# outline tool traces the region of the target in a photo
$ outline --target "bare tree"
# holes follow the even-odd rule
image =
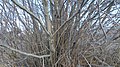
[[[0,38],[1,43],[0,46],[0,56],[1,60],[0,61],[4,66],[9,67],[19,67],[17,66],[24,67],[74,67],[87,66],[91,67],[96,66],[94,67],[103,66],[119,66],[120,60],[119,61],[120,57],[119,58],[120,52],[120,45],[119,47],[120,41],[120,21],[119,17],[120,13],[119,8],[120,8],[118,0],[10,0],[12,1],[7,0],[4,0],[0,1],[0,29],[1,27]]]

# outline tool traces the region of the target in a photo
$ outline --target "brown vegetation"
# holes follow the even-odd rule
[[[120,21],[119,16],[120,12],[117,6],[118,5],[119,5],[118,1],[104,0],[10,0],[12,1],[7,0],[3,0],[1,1],[0,2],[0,53],[0,66],[4,64],[7,67],[82,67],[80,66],[87,67],[95,67],[112,66],[119,67],[120,65],[120,33]],[[117,11],[118,12],[113,12],[113,11]]]

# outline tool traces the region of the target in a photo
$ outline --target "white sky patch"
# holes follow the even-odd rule
[[[110,13],[113,14],[117,14],[118,12],[119,10],[120,12],[120,5],[116,5],[112,7],[111,10],[114,10]]]
[[[24,30],[24,25],[20,22],[18,18],[17,17],[16,22],[18,27],[22,30]]]
[[[113,6],[111,10],[114,10],[110,13],[112,14],[116,14],[120,11],[119,7],[120,9],[120,5],[115,5],[117,6]],[[16,22],[18,27],[22,29],[20,30],[24,30],[24,26],[18,18],[17,17]],[[23,12],[23,10],[17,7],[17,9],[20,15],[21,18],[22,16],[24,20],[25,18]],[[90,2],[89,1],[87,6],[86,4],[84,8],[82,9],[84,10],[88,10],[86,8],[88,7]],[[87,12],[84,16],[85,17],[80,20],[83,21],[84,21],[88,14]],[[45,25],[44,23],[45,21],[41,19],[45,19],[44,18],[40,16],[41,22]],[[5,5],[5,10],[8,11],[6,7]],[[2,11],[3,10],[0,10],[0,14]],[[41,15],[42,12],[39,11]],[[115,18],[111,18],[114,20],[115,20]],[[111,26],[111,24],[107,25],[110,26]],[[100,1],[102,2],[103,0]],[[118,21],[119,22],[120,24],[120,21]],[[93,0],[89,0],[91,1]],[[41,3],[41,1],[39,2]],[[34,1],[35,3],[35,0]],[[20,3],[20,2],[19,1],[19,3]],[[0,2],[0,4],[1,4],[1,3]],[[40,5],[41,5],[42,4],[40,4]],[[39,6],[39,8],[40,8],[40,7]],[[71,7],[70,6],[70,8],[71,8]],[[0,7],[0,9],[1,9],[1,8]],[[83,13],[84,13],[84,12],[83,11]],[[81,13],[81,15],[82,15],[82,14]],[[107,20],[107,19],[106,18],[106,20]],[[119,20],[119,19],[118,18],[118,20]],[[39,24],[39,26],[40,26],[40,25]]]

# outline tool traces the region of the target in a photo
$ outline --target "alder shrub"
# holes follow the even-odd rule
[[[80,66],[89,67],[100,67],[98,66],[104,67],[104,66],[108,67],[112,66],[119,67],[120,65],[120,45],[119,47],[120,41],[120,13],[119,8],[120,8],[118,0],[64,0],[3,0],[1,1],[0,2],[0,66],[5,67],[82,67]]]

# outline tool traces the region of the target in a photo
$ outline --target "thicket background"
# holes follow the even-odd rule
[[[119,67],[120,65],[120,11],[120,1],[118,0],[0,0],[0,66],[3,67],[82,67],[80,66],[87,67],[97,67],[102,66],[100,67],[108,66],[106,67],[112,66]]]

